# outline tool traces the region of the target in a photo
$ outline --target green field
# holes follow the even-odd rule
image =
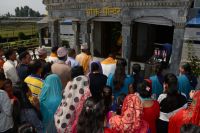
[[[24,47],[29,48],[38,47],[39,45],[39,41],[36,37],[35,39],[23,40],[10,42],[4,43],[0,43],[0,46],[4,48],[4,49],[11,48],[17,49],[19,47]]]
[[[34,23],[15,23],[13,24],[0,24],[0,36],[3,38],[7,38],[18,37],[18,33],[21,32],[22,32],[26,35],[34,35],[38,32],[37,29],[36,24]]]

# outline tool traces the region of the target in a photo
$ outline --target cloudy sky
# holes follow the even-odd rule
[[[14,9],[19,6],[19,7],[27,5],[34,10],[38,11],[43,14],[46,14],[47,13],[45,9],[45,7],[42,3],[42,0],[0,0],[0,15],[4,14],[8,12],[12,13],[10,14],[15,14]]]

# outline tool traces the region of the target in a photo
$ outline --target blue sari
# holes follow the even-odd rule
[[[183,74],[184,75],[180,75],[178,78],[178,87],[180,92],[184,93],[187,97],[189,100],[189,94],[192,89],[192,87],[189,80],[187,76]]]
[[[114,90],[114,86],[113,82],[114,74],[110,74],[108,77],[107,81],[107,85],[110,86],[111,86],[114,97],[114,100],[116,100],[116,98],[122,94],[126,94],[127,96],[128,92],[128,89],[129,85],[133,83],[134,81],[133,76],[127,75],[126,76],[124,80],[123,86],[119,89],[121,90],[116,91]]]
[[[163,93],[163,86],[160,80],[159,81],[159,77],[157,75],[150,77],[151,82],[152,80],[152,94],[156,96],[153,98],[157,98],[156,99],[160,96],[159,95]]]
[[[56,112],[57,108],[61,102],[62,98],[62,84],[60,79],[56,74],[52,74],[48,76],[47,76],[44,82],[44,87],[43,85],[42,91],[40,95],[40,108],[42,115],[44,127],[44,132],[53,133],[57,132],[55,127],[54,120],[54,113]]]

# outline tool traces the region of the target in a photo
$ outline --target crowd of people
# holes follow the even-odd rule
[[[180,75],[177,76],[172,73],[163,74],[163,67],[161,63],[155,66],[155,74],[145,79],[141,74],[141,66],[138,64],[132,64],[132,73],[128,75],[126,72],[127,63],[125,59],[117,58],[112,54],[102,61],[95,61],[90,54],[88,48],[87,44],[81,44],[81,54],[76,54],[75,50],[71,48],[67,49],[64,47],[53,47],[50,54],[47,58],[47,50],[44,48],[37,48],[38,59],[33,59],[28,51],[20,51],[17,58],[16,51],[12,49],[8,49],[4,50],[0,47],[0,133],[200,133],[200,91],[197,87],[197,78],[193,74],[190,65],[186,63],[180,66]]]

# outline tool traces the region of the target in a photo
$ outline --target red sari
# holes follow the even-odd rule
[[[144,114],[143,115],[143,119],[148,122],[150,129],[151,133],[156,133],[156,121],[158,120],[160,113],[160,107],[158,102],[154,100],[153,102],[154,102],[152,106],[150,107],[144,107],[143,110]]]
[[[147,132],[149,128],[148,123],[146,122],[142,119],[143,107],[142,103],[139,97],[134,94],[130,94],[125,98],[122,109],[122,115],[118,115],[111,117],[109,122],[110,126],[111,129],[117,133],[147,133]]]
[[[175,114],[175,115],[170,118],[169,122],[168,133],[180,133],[180,127],[181,129],[182,125],[187,124],[193,124],[195,125],[200,126],[200,91],[197,91],[194,95],[193,100],[189,108],[185,109],[182,109]]]

